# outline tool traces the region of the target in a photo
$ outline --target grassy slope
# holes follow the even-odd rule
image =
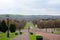
[[[10,33],[10,37],[8,39],[7,37],[7,33],[1,33],[0,31],[0,40],[9,40],[14,37],[15,37],[15,33]]]

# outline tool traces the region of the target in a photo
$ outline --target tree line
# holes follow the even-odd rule
[[[34,20],[32,21],[35,26],[36,24],[38,28],[60,28],[60,20]]]

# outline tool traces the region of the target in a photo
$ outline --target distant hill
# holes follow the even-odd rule
[[[28,20],[39,19],[60,19],[60,16],[56,16],[48,15],[9,15],[9,19],[16,20],[22,20],[23,19]],[[0,20],[5,20],[7,18],[6,14],[4,15],[0,15]]]

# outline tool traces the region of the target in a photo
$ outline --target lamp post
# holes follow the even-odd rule
[[[7,33],[7,37],[9,37],[9,28],[10,30],[9,23],[9,15],[6,15],[7,19],[7,24],[8,28]]]

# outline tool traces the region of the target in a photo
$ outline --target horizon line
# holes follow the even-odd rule
[[[33,15],[45,15],[50,16],[48,15],[55,16],[60,16],[60,14],[0,14],[1,15],[28,15],[26,16]]]

